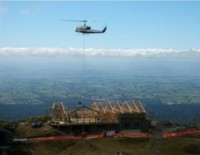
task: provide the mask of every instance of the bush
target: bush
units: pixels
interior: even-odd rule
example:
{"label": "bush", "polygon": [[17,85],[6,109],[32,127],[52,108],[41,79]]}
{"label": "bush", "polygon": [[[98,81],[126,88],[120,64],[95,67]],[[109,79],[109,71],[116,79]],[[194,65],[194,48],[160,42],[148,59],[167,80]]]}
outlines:
{"label": "bush", "polygon": [[129,144],[136,144],[148,142],[149,139],[147,138],[120,138],[116,141],[121,144],[126,144],[124,145]]}
{"label": "bush", "polygon": [[190,144],[188,145],[184,148],[184,149],[186,153],[190,153],[197,154],[198,153],[199,155],[200,151],[200,146],[197,144]]}

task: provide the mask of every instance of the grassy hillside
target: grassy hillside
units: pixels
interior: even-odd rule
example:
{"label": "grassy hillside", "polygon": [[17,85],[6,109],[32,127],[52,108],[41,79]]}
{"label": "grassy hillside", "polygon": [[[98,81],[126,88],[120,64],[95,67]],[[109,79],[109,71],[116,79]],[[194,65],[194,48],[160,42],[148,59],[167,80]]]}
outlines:
{"label": "grassy hillside", "polygon": [[119,138],[109,138],[99,139],[87,141],[88,140],[68,141],[57,141],[43,142],[38,144],[34,144],[18,145],[12,148],[10,152],[11,155],[15,155],[16,151],[21,154],[28,155],[33,151],[37,155],[75,155],[87,154],[88,155],[114,155],[118,152],[122,152],[127,155],[183,155],[196,154],[200,154],[200,137],[191,137],[178,138],[166,139],[141,139]]}
{"label": "grassy hillside", "polygon": [[[50,141],[35,143],[33,141],[25,142],[14,142],[10,148],[9,155],[71,155],[115,155],[119,152],[123,152],[123,155],[189,155],[193,154],[198,155],[200,154],[200,135],[192,135],[183,137],[171,138],[162,138],[161,134],[161,130],[158,130],[159,126],[156,128],[150,130],[152,135],[148,138],[114,138],[108,137],[100,139],[87,140],[83,139],[77,140]],[[14,123],[2,121],[1,123],[4,127],[8,127],[13,129],[13,136],[17,138],[25,138],[46,136],[57,135],[65,135],[65,133],[59,131],[44,123],[42,127],[38,128],[31,128],[31,122],[38,121],[44,121],[47,119],[45,115],[37,118],[28,119]],[[195,127],[198,128],[198,126]]]}

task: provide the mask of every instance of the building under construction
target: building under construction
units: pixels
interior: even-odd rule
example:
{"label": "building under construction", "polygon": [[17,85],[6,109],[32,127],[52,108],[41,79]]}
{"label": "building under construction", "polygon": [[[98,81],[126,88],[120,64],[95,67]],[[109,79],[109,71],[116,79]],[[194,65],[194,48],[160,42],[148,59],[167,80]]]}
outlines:
{"label": "building under construction", "polygon": [[78,108],[74,109],[66,109],[62,103],[53,103],[53,104],[50,110],[51,120],[51,125],[55,127],[59,127],[59,128],[69,132],[81,131],[88,132],[98,132],[112,130],[116,130],[114,131],[121,130],[135,129],[139,130],[144,131],[148,130],[150,122],[150,121],[146,116],[146,111],[140,101],[134,101],[130,102],[125,102],[121,103],[117,102],[113,103],[109,102],[104,103],[98,102],[93,102],[90,106],[80,105]]}

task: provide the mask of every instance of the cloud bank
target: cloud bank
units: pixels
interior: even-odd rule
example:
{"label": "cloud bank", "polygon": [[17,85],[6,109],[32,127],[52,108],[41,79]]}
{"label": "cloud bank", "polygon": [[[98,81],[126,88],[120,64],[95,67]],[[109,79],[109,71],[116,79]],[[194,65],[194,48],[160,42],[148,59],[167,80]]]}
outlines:
{"label": "cloud bank", "polygon": [[200,57],[200,49],[179,50],[173,49],[156,49],[151,48],[143,49],[104,49],[86,48],[83,52],[83,48],[48,48],[44,47],[36,48],[20,48],[2,47],[4,48],[0,48],[0,56],[51,56],[83,56],[83,53],[85,56],[92,57]]}
{"label": "cloud bank", "polygon": [[38,7],[34,7],[36,8],[32,8],[26,9],[28,8],[24,9],[26,8],[20,10],[20,15],[26,16],[31,15],[40,15],[42,12],[42,8]]}
{"label": "cloud bank", "polygon": [[0,16],[5,14],[7,12],[7,8],[0,6]]}

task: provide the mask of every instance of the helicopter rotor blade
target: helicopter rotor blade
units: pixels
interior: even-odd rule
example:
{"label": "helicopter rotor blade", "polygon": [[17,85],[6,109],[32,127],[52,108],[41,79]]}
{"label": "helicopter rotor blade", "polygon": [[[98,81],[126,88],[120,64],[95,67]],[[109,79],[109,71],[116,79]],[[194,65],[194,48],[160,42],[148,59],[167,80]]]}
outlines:
{"label": "helicopter rotor blade", "polygon": [[71,20],[65,19],[61,19],[61,21],[65,21],[78,22],[82,22],[86,23],[88,21],[86,20]]}

